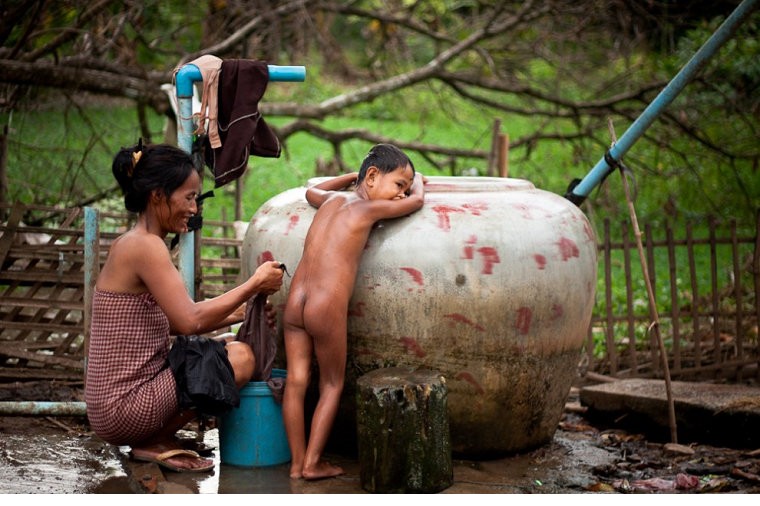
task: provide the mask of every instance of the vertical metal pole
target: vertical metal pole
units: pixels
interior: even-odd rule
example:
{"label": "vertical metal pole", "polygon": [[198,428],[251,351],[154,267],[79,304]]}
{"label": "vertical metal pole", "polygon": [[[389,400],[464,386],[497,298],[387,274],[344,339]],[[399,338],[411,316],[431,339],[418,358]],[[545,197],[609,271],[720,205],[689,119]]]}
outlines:
{"label": "vertical metal pole", "polygon": [[99,271],[100,264],[99,259],[100,255],[99,240],[99,211],[91,207],[84,207],[84,313],[83,317],[84,321],[84,359],[85,371],[87,370],[87,366],[91,328],[92,312],[92,300],[95,286]]}
{"label": "vertical metal pole", "polygon": [[[718,50],[736,31],[757,6],[757,0],[744,0],[660,93],[611,148],[608,154],[614,161],[619,162],[634,143],[640,138],[655,119],[676,97],[693,77]],[[579,206],[590,193],[613,169],[603,156],[587,175],[564,196]]]}
{"label": "vertical metal pole", "polygon": [[[192,103],[194,82],[202,79],[200,72],[194,65],[184,67],[177,73],[176,83],[179,115],[178,124],[178,146],[187,153],[192,153],[193,133],[194,129]],[[195,232],[181,233],[179,244],[179,268],[180,274],[191,298],[195,301]]]}

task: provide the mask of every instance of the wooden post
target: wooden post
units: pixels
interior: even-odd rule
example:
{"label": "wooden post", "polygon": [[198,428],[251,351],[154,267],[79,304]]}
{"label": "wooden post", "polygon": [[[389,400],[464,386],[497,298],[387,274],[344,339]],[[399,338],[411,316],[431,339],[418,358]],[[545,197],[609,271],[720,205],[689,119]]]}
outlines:
{"label": "wooden post", "polygon": [[499,134],[499,176],[503,178],[509,177],[509,161],[508,157],[509,149],[509,134]]}
{"label": "wooden post", "polygon": [[357,428],[361,484],[363,489],[369,492],[390,493],[436,493],[452,485],[453,473],[447,405],[447,390],[444,377],[435,371],[397,367],[376,370],[364,375],[357,380]]}
{"label": "wooden post", "polygon": [[242,176],[235,181],[235,204],[234,221],[242,220],[242,211],[243,189],[243,182],[242,180],[245,175],[244,173]]}
{"label": "wooden post", "polygon": [[497,173],[497,168],[499,152],[499,137],[501,126],[501,122],[499,119],[495,119],[492,126],[492,138],[491,147],[487,164],[487,176],[495,176]]}

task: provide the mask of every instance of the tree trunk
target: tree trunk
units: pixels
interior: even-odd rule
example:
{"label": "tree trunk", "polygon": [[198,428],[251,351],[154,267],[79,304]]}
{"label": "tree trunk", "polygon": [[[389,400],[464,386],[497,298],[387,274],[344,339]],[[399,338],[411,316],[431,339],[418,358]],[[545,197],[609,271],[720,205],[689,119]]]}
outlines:
{"label": "tree trunk", "polygon": [[433,371],[398,367],[374,370],[357,380],[357,425],[361,484],[366,491],[384,493],[436,493],[452,485],[453,475],[447,404],[447,391],[445,380],[439,373]]}

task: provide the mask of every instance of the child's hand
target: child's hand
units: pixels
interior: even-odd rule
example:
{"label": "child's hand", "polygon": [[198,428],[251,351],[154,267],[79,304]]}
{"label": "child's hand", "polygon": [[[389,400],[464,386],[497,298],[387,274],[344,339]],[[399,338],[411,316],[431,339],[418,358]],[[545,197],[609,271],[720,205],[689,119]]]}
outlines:
{"label": "child's hand", "polygon": [[406,192],[407,197],[411,195],[416,192],[418,194],[423,191],[422,189],[427,182],[427,178],[419,172],[415,172],[415,175],[412,183],[409,188]]}

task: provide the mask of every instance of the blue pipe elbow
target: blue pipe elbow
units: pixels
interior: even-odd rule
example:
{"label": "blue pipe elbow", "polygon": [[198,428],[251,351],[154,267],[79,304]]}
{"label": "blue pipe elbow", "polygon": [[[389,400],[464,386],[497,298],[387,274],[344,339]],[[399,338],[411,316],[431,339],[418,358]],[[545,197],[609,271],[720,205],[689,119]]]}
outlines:
{"label": "blue pipe elbow", "polygon": [[[177,97],[192,97],[193,93],[192,83],[202,80],[202,75],[200,70],[195,64],[186,64],[180,68],[176,76]],[[268,65],[269,75],[269,80],[275,82],[301,82],[305,80],[306,71],[304,66],[288,66]]]}

